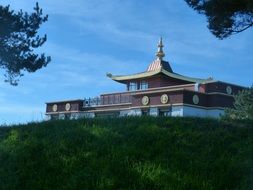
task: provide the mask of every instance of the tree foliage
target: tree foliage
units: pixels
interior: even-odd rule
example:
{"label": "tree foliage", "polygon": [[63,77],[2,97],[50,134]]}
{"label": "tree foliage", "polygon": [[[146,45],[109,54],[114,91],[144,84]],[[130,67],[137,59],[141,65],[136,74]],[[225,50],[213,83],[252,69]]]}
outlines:
{"label": "tree foliage", "polygon": [[5,81],[13,85],[17,85],[18,80],[20,76],[23,76],[23,71],[34,72],[39,69],[45,66],[50,62],[51,58],[42,53],[43,54],[36,54],[35,49],[43,45],[47,39],[47,36],[40,37],[38,34],[38,30],[42,24],[48,20],[48,15],[44,16],[41,9],[37,2],[34,8],[34,12],[30,13],[24,12],[21,10],[17,12],[10,10],[10,6],[0,6],[0,68],[6,72],[5,76],[6,80]]}
{"label": "tree foliage", "polygon": [[253,120],[253,84],[252,87],[241,91],[236,95],[235,96],[234,108],[232,108],[225,110],[225,117],[233,119],[249,119]]}
{"label": "tree foliage", "polygon": [[217,38],[222,39],[234,34],[239,33],[253,26],[253,0],[185,0],[187,4],[199,13],[206,15],[208,22],[208,27],[210,30]]}

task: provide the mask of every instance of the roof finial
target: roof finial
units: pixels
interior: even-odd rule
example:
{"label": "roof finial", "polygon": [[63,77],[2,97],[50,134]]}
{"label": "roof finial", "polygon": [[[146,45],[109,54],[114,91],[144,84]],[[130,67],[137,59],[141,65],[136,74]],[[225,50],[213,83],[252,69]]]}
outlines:
{"label": "roof finial", "polygon": [[159,42],[158,46],[158,50],[156,54],[157,58],[157,60],[162,60],[165,55],[163,51],[163,47],[165,47],[163,45],[162,38],[161,36]]}

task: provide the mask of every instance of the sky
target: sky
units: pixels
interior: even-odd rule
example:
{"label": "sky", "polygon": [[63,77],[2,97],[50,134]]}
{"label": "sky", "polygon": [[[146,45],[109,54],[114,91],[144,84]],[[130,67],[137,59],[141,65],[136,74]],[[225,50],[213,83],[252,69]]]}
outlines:
{"label": "sky", "polygon": [[[47,42],[36,52],[43,52],[52,57],[52,61],[47,66],[34,73],[25,73],[20,79],[18,86],[12,86],[4,82],[4,70],[0,70],[0,125],[4,125],[42,121],[45,117],[46,102],[61,100],[80,99],[98,96],[103,93],[125,91],[125,86],[115,82],[106,77],[106,73],[121,75],[131,74],[145,71],[150,63],[155,59],[158,40],[162,35],[164,44],[165,60],[170,62],[171,66],[175,72],[188,76],[202,78],[214,77],[214,79],[244,86],[251,86],[253,82],[253,28],[223,40],[216,39],[207,28],[206,18],[189,8],[183,0],[158,0],[154,1],[148,0],[65,0],[44,0],[38,2],[44,13],[49,15],[49,20],[40,27],[40,35],[47,34]],[[10,5],[11,9],[31,12],[37,1],[33,0],[0,0],[0,5]]]}

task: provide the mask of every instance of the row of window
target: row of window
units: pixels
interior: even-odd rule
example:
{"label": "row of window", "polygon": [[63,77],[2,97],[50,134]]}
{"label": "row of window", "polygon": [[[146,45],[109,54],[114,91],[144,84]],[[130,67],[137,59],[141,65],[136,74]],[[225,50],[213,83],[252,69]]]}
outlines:
{"label": "row of window", "polygon": [[138,84],[137,82],[130,82],[128,88],[129,91],[142,90],[148,89],[148,83],[145,81],[141,81],[139,85]]}

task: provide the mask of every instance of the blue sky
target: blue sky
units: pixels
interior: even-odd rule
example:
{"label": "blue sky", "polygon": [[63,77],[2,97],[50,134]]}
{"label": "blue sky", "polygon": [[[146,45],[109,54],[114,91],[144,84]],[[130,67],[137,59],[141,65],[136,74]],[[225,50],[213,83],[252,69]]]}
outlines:
{"label": "blue sky", "polygon": [[[0,124],[23,123],[33,121],[38,121],[44,118],[45,108],[45,102],[69,99],[78,99],[86,97],[93,97],[107,92],[124,91],[125,87],[109,79],[104,75],[108,72],[115,74],[130,74],[144,71],[155,58],[155,54],[159,37],[162,36],[164,40],[164,50],[166,54],[165,60],[169,61],[174,71],[181,74],[194,77],[207,78],[211,76],[215,79],[250,87],[253,82],[253,32],[252,28],[244,32],[221,41],[215,38],[208,30],[206,19],[189,8],[183,0],[158,0],[154,1],[118,0],[44,0],[39,2],[45,14],[49,14],[49,21],[43,24],[40,33],[49,36],[46,44],[38,50],[52,56],[52,62],[46,67],[32,74],[26,74],[21,79],[18,86],[14,87],[4,82],[3,71],[0,71]],[[1,0],[1,5],[10,5],[12,9],[18,10],[22,9],[30,12],[35,5],[36,1],[30,0]]]}

